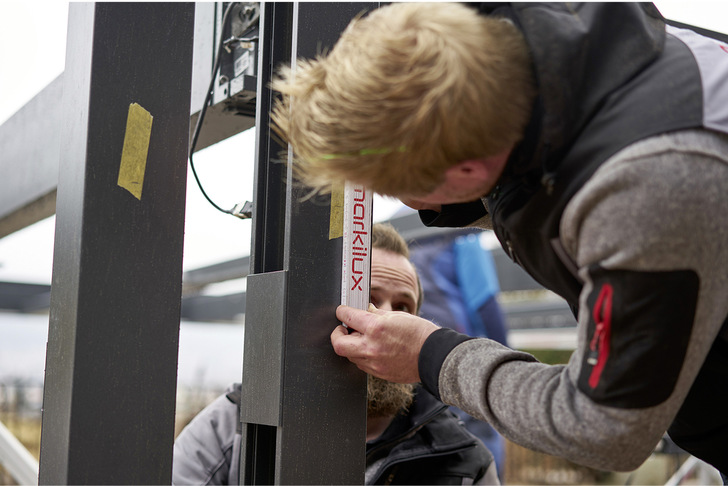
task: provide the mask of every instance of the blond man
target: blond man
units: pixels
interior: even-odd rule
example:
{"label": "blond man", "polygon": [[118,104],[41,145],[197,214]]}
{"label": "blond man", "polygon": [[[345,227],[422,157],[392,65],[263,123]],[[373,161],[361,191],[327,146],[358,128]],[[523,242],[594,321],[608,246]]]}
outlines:
{"label": "blond man", "polygon": [[299,63],[295,73],[285,69],[274,86],[284,95],[273,114],[280,132],[294,148],[294,167],[302,180],[317,190],[344,179],[361,183],[382,194],[395,196],[417,209],[426,225],[492,227],[508,254],[542,284],[565,298],[578,316],[578,347],[567,366],[547,366],[486,339],[471,339],[412,316],[339,307],[337,317],[357,332],[349,334],[341,326],[332,333],[333,349],[369,373],[397,382],[420,381],[438,397],[488,422],[510,440],[602,470],[631,470],[643,463],[666,430],[680,446],[727,473],[728,416],[722,409],[728,394],[728,206],[728,45],[723,41],[669,26],[652,4],[608,3],[566,4],[405,4],[388,5],[353,21],[328,55]]}

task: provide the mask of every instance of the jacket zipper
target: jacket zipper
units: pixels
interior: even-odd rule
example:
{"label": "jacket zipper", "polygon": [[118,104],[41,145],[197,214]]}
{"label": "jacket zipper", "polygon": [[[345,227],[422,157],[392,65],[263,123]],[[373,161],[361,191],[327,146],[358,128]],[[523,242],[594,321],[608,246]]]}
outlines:
{"label": "jacket zipper", "polygon": [[595,304],[593,311],[593,316],[595,324],[595,331],[590,343],[587,363],[593,366],[589,379],[589,385],[593,390],[599,384],[600,378],[609,356],[610,348],[612,305],[613,287],[609,284],[604,284],[601,289]]}
{"label": "jacket zipper", "polygon": [[514,263],[521,267],[522,268],[524,268],[514,249],[511,239],[507,239],[506,244],[506,248],[508,255]]}
{"label": "jacket zipper", "polygon": [[427,414],[425,414],[415,426],[410,428],[404,432],[384,443],[379,445],[366,453],[366,459],[368,460],[381,450],[386,448],[391,449],[401,442],[411,437],[419,430],[433,420],[449,406],[445,405],[441,405],[436,409],[432,410]]}

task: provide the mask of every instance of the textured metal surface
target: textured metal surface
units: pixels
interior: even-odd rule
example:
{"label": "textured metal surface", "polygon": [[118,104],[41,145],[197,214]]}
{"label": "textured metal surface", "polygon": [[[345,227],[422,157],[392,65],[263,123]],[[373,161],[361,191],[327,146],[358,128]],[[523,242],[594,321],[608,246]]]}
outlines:
{"label": "textured metal surface", "polygon": [[[171,478],[182,266],[182,258],[194,5],[167,3],[79,3],[70,7],[63,103],[56,227],[40,461],[40,484],[170,484]],[[117,184],[130,104],[137,103],[154,116],[140,200]]]}
{"label": "textured metal surface", "polygon": [[246,317],[245,349],[243,367],[245,371],[242,383],[244,392],[241,398],[241,421],[248,423],[253,423],[277,427],[281,425],[281,375],[283,367],[283,329],[286,319],[286,271],[277,271],[248,276],[248,290],[246,297],[253,303]]}
{"label": "textured metal surface", "polygon": [[[283,151],[270,131],[268,117],[272,95],[266,88],[274,69],[282,62],[290,63],[291,57],[312,57],[333,44],[353,16],[377,4],[303,3],[299,4],[265,4],[263,10],[257,117],[259,161],[256,170],[256,188],[250,273],[257,274],[282,270],[287,271],[287,291],[280,305],[285,307],[285,319],[282,331],[280,418],[277,427],[264,423],[245,423],[242,483],[309,484],[363,484],[366,416],[366,376],[333,352],[328,336],[337,324],[334,312],[340,297],[341,239],[329,240],[330,201],[328,197],[306,198],[308,190],[294,183],[286,166],[277,162]],[[248,333],[267,326],[247,320],[245,356],[249,349]],[[243,380],[274,379],[262,372],[245,368],[243,372],[260,374]],[[247,306],[249,314],[258,303],[252,300],[249,287]],[[346,459],[331,463],[337,457]]]}
{"label": "textured metal surface", "polygon": [[286,186],[287,173],[285,164],[280,163],[285,150],[273,132],[269,122],[269,115],[275,95],[269,88],[269,84],[273,77],[276,67],[283,62],[290,62],[291,52],[291,38],[293,27],[292,4],[275,2],[265,4],[261,12],[260,58],[259,56],[256,115],[256,148],[257,160],[254,173],[254,200],[250,260],[250,273],[261,273],[283,269],[283,261],[285,224]]}
{"label": "textured metal surface", "polygon": [[[291,60],[291,35],[293,28],[292,3],[264,3],[259,23],[261,31],[257,83],[256,116],[256,148],[257,160],[254,173],[254,198],[255,204],[253,208],[250,265],[250,274],[261,274],[283,270],[286,193],[286,169],[284,165],[276,162],[283,149],[272,133],[269,121],[269,114],[275,94],[268,88],[277,64]],[[240,484],[276,484],[277,444],[278,427],[254,422],[243,422],[242,433]],[[254,369],[244,369],[242,380],[248,382],[265,378],[256,374]],[[257,323],[251,326],[248,320],[246,327],[252,333],[269,323]],[[246,297],[246,309],[255,313],[256,302]],[[277,382],[271,385],[280,388],[283,379],[278,375]],[[246,350],[256,337],[244,340]],[[284,360],[281,341],[281,360]],[[286,302],[279,302],[283,308]]]}

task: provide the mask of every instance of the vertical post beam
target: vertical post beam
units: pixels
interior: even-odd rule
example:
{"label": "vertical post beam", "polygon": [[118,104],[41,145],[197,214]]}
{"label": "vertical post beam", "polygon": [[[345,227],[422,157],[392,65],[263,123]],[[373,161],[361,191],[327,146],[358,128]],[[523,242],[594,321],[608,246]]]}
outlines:
{"label": "vertical post beam", "polygon": [[[171,483],[180,305],[194,10],[194,3],[79,3],[70,7],[64,87],[56,230],[39,475],[40,484],[167,484]],[[152,116],[150,132],[143,121],[129,116],[131,104],[136,104]],[[120,174],[130,169],[129,182],[122,184]]]}
{"label": "vertical post beam", "polygon": [[[277,427],[280,423],[280,400],[282,360],[283,320],[285,316],[285,290],[280,287],[285,286],[284,255],[286,194],[286,166],[276,162],[283,150],[271,128],[269,114],[273,105],[274,93],[268,88],[277,66],[284,62],[290,62],[293,24],[293,7],[291,3],[270,2],[261,5],[256,111],[256,163],[254,175],[254,203],[251,240],[250,269],[246,294],[246,334],[242,383],[244,392],[241,405],[242,435],[240,484],[275,484],[275,476]],[[279,288],[277,295],[267,295],[284,311],[275,316],[257,312],[262,306],[254,296],[258,287],[261,293]],[[259,389],[251,392],[251,383],[257,388],[265,382],[265,402],[257,400]],[[266,353],[259,360],[260,343],[275,338]],[[280,282],[278,288],[273,282],[265,289],[265,285],[271,278]],[[269,276],[282,272],[280,276]]]}
{"label": "vertical post beam", "polygon": [[[275,68],[298,57],[313,57],[331,47],[354,16],[379,4],[306,2],[298,4],[267,3],[263,6],[257,106],[258,154],[251,263],[248,291],[241,413],[244,422],[241,484],[362,484],[364,480],[366,421],[366,376],[347,361],[335,355],[330,344],[330,334],[336,325],[335,309],[341,299],[342,238],[329,239],[331,205],[329,196],[309,198],[309,191],[294,181],[292,171],[278,162],[283,148],[274,142],[268,115],[274,95],[267,87]],[[264,297],[283,307],[282,312],[255,310],[270,306],[270,302],[256,302]],[[278,349],[262,353],[260,348],[274,338],[278,339]],[[245,385],[266,381],[266,387],[256,386],[256,393],[246,393]]]}

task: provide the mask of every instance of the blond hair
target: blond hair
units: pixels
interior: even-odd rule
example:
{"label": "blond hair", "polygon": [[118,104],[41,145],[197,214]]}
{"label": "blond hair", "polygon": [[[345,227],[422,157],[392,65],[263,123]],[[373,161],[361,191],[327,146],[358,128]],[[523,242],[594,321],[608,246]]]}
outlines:
{"label": "blond hair", "polygon": [[328,56],[298,62],[295,71],[283,67],[272,86],[283,95],[273,108],[272,116],[277,132],[293,146],[295,173],[306,184],[324,193],[331,184],[349,180],[362,184],[381,194],[395,196],[428,194],[442,182],[445,170],[460,161],[491,156],[510,148],[521,139],[531,111],[535,91],[528,50],[522,35],[510,21],[482,16],[466,5],[445,3],[401,3],[383,7],[352,21]]}

